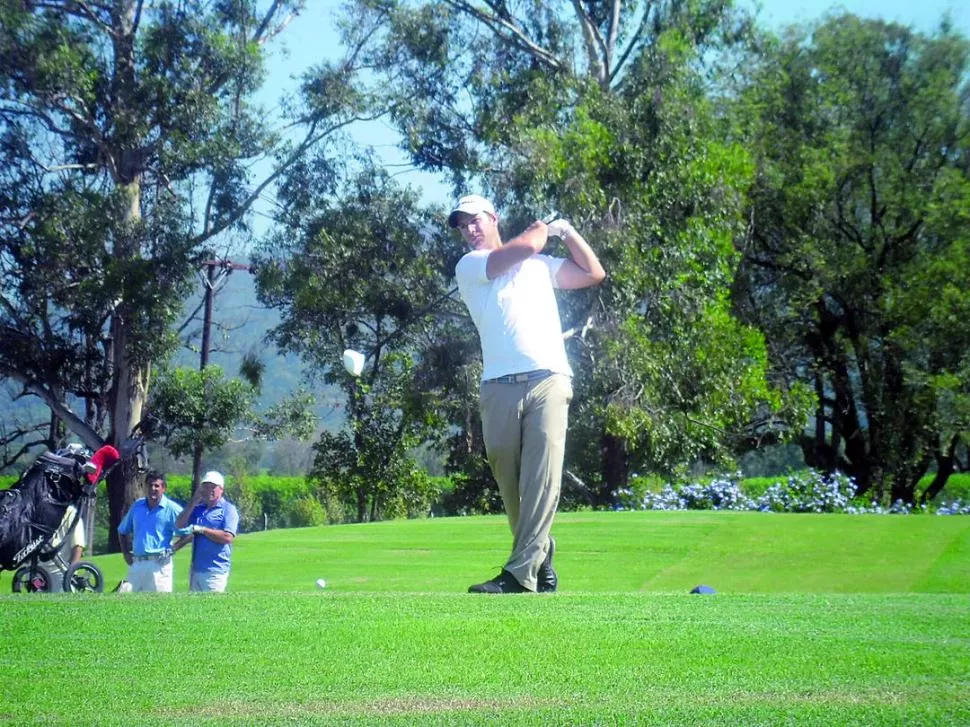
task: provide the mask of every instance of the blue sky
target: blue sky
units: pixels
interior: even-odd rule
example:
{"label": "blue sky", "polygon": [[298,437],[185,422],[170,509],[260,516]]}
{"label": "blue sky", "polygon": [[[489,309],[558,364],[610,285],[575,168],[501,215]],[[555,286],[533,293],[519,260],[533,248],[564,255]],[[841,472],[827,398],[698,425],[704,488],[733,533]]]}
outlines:
{"label": "blue sky", "polygon": [[[760,9],[757,14],[764,26],[776,29],[788,24],[809,22],[820,18],[828,13],[843,10],[865,17],[876,17],[911,25],[924,32],[934,32],[946,12],[960,32],[970,36],[970,1],[956,2],[952,0],[923,0],[919,3],[908,0],[858,0],[836,3],[825,0],[805,0],[793,2],[786,0],[768,0],[760,3],[749,0],[739,0],[746,6]],[[262,102],[274,108],[281,92],[295,88],[294,77],[315,63],[339,54],[338,38],[332,29],[332,15],[342,4],[337,0],[309,0],[303,13],[291,23],[275,44]],[[402,182],[422,188],[424,201],[448,203],[451,196],[450,190],[430,175],[408,169],[404,157],[395,147],[396,133],[385,124],[375,122],[355,128],[354,136],[360,142],[372,145]]]}
{"label": "blue sky", "polygon": [[[966,34],[970,34],[970,5],[950,0],[925,0],[919,3],[908,0],[857,0],[853,2],[832,3],[821,0],[806,0],[794,3],[783,0],[770,0],[760,4],[762,9],[759,15],[768,27],[776,27],[787,24],[811,21],[825,15],[828,11],[841,9],[865,17],[876,17],[912,25],[918,29],[929,32],[937,27],[945,12],[949,12],[956,26]],[[749,7],[757,7],[757,3],[746,3]]]}

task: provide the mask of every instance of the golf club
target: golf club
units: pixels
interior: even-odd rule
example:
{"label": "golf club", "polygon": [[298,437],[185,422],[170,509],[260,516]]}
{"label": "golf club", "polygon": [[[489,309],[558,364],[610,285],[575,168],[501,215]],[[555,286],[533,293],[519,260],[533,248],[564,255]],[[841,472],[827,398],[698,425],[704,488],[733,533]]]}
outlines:
{"label": "golf club", "polygon": [[[344,349],[342,356],[342,362],[345,369],[350,375],[356,378],[362,374],[365,363],[370,356],[353,349]],[[419,319],[433,310],[447,299],[451,297],[459,290],[455,287],[412,316],[411,321]],[[376,344],[373,348],[374,351],[378,350],[406,329],[408,321]],[[560,216],[557,211],[553,211],[542,218],[542,223],[549,224]]]}

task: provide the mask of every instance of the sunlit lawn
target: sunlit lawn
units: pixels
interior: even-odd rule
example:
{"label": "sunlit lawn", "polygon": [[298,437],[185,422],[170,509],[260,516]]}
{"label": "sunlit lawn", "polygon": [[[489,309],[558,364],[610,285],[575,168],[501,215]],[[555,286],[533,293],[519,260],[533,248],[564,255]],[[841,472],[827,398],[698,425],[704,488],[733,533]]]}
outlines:
{"label": "sunlit lawn", "polygon": [[[229,595],[9,595],[0,597],[0,722],[59,724],[264,724],[268,723],[399,724],[968,724],[970,717],[970,518],[699,513],[577,513],[560,515],[556,528],[561,589],[558,594],[490,597],[465,594],[466,585],[497,573],[509,542],[504,517],[445,519],[257,533],[239,537]],[[113,586],[125,571],[119,555],[98,558]],[[687,595],[700,582],[717,588],[715,596]],[[184,591],[186,561],[180,555],[178,581]],[[322,592],[312,584],[320,576],[330,583]],[[0,589],[9,592],[10,576],[3,573]]]}

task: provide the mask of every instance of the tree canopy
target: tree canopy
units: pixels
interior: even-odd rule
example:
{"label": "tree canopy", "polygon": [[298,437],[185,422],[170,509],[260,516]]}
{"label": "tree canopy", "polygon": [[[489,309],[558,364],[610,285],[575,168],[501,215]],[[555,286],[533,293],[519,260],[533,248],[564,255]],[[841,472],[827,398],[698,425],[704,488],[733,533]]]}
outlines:
{"label": "tree canopy", "polygon": [[[745,49],[751,21],[726,3],[663,3],[605,8],[581,3],[491,4],[481,7],[459,2],[383,3],[359,2],[352,13],[372,19],[366,51],[384,92],[383,102],[416,166],[450,173],[457,193],[474,185],[488,191],[506,211],[505,235],[553,208],[571,219],[597,249],[610,275],[604,288],[564,296],[560,302],[578,384],[569,464],[588,484],[590,500],[602,504],[637,470],[672,472],[693,459],[724,460],[761,428],[800,421],[806,397],[773,389],[765,377],[766,358],[761,337],[733,316],[728,292],[737,262],[735,243],[745,234],[741,207],[754,168],[744,148],[721,133],[716,104],[708,92],[724,61]],[[474,436],[458,410],[452,424]]]}
{"label": "tree canopy", "polygon": [[[264,46],[290,21],[303,2],[279,0],[260,12],[255,2],[163,2],[146,4],[138,0],[116,0],[106,3],[4,3],[0,9],[0,154],[2,293],[0,297],[0,374],[37,396],[90,447],[123,440],[143,416],[154,364],[164,360],[175,345],[173,325],[198,262],[231,243],[231,234],[247,234],[247,211],[277,173],[254,180],[253,162],[262,159],[281,171],[357,115],[352,103],[302,104],[293,111],[303,137],[281,137],[270,127],[270,116],[252,102],[263,77]],[[116,477],[109,481],[113,525],[139,488]],[[314,79],[334,77],[321,67]]]}
{"label": "tree canopy", "polygon": [[[274,221],[254,254],[261,300],[282,314],[272,342],[307,361],[318,381],[341,389],[347,426],[320,439],[312,476],[362,520],[406,512],[431,491],[415,462],[415,447],[441,447],[455,481],[458,508],[487,509],[495,503],[477,416],[478,342],[473,326],[451,293],[461,242],[445,225],[448,200],[427,204],[342,133],[355,120],[381,118],[396,130],[414,167],[448,176],[453,192],[484,191],[498,204],[505,237],[555,209],[585,234],[609,272],[605,286],[560,296],[565,338],[576,377],[567,462],[571,492],[586,503],[606,506],[637,472],[676,475],[695,465],[730,466],[747,448],[795,439],[812,467],[849,473],[874,497],[913,501],[920,476],[935,471],[930,498],[966,457],[970,423],[970,279],[967,39],[944,23],[933,36],[891,23],[841,15],[773,37],[727,0],[638,3],[352,0],[342,21],[343,53],[302,72],[298,92],[281,106],[285,131],[253,99],[263,80],[266,46],[303,8],[299,0],[80,3],[54,0],[0,6],[0,376],[43,401],[53,415],[48,447],[66,425],[90,446],[119,441],[141,420],[155,373],[177,345],[177,318],[198,265],[234,245],[253,242],[249,211],[260,194],[275,191]],[[155,397],[182,429],[169,443],[180,450],[227,436],[205,408],[207,396],[231,417],[244,411],[251,390],[211,372],[165,374]],[[362,379],[349,378],[338,365],[345,347],[369,355]],[[136,490],[116,477],[110,486],[114,523]]]}
{"label": "tree canopy", "polygon": [[919,479],[933,467],[941,477],[925,495],[932,497],[955,467],[955,457],[966,445],[970,424],[968,416],[970,329],[967,203],[970,196],[968,41],[946,27],[931,38],[894,24],[839,15],[808,29],[796,29],[773,45],[753,75],[739,113],[749,129],[759,169],[750,197],[751,233],[744,260],[738,299],[747,317],[761,328],[770,344],[773,369],[787,382],[810,382],[816,393],[815,428],[800,438],[807,463],[826,471],[840,470],[854,477],[862,492],[913,502]]}
{"label": "tree canopy", "polygon": [[[383,172],[362,159],[342,181],[327,182],[319,173],[324,165],[298,165],[288,172],[280,192],[281,228],[260,246],[256,259],[261,300],[281,311],[282,321],[272,335],[282,349],[302,355],[322,381],[344,390],[347,431],[321,433],[312,474],[337,501],[352,503],[354,520],[381,518],[427,489],[427,478],[419,473],[410,451],[440,435],[443,424],[437,410],[436,388],[428,378],[429,360],[418,361],[435,339],[436,318],[455,305],[449,294],[447,260],[454,256],[430,213],[421,209],[414,193],[399,187]],[[360,380],[349,375],[340,364],[345,349],[354,349],[368,358]]]}

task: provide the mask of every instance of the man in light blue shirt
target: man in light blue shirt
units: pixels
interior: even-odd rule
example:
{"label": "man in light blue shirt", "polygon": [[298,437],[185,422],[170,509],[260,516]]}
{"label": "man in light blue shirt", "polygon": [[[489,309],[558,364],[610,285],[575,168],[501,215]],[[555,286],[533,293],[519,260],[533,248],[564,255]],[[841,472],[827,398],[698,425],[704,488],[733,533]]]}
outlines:
{"label": "man in light blue shirt", "polygon": [[216,471],[209,471],[204,476],[190,504],[181,514],[176,525],[180,527],[190,526],[193,539],[193,551],[190,581],[190,591],[225,592],[231,566],[232,543],[238,531],[239,518],[237,508],[223,497],[224,487],[224,476]]}
{"label": "man in light blue shirt", "polygon": [[162,474],[151,471],[146,478],[146,496],[134,502],[118,527],[125,560],[129,567],[127,578],[134,592],[171,592],[173,587],[172,536],[186,534],[188,530],[179,531],[176,522],[183,509],[181,505],[166,497],[167,482]]}

